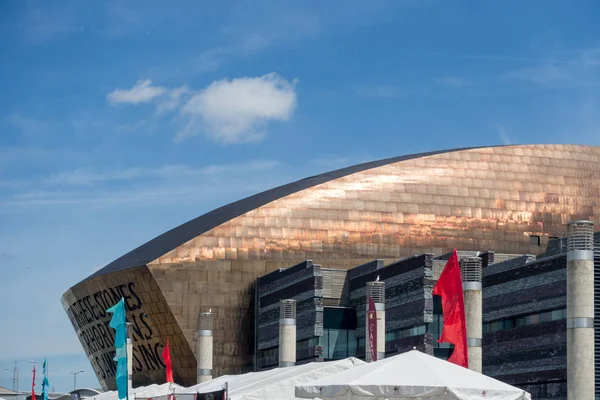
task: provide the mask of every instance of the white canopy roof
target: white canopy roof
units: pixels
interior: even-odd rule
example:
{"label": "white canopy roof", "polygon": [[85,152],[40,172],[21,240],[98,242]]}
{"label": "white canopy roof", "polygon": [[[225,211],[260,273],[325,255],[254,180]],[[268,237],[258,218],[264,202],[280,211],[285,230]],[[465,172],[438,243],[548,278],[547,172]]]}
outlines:
{"label": "white canopy roof", "polygon": [[365,400],[403,399],[470,400],[531,400],[529,393],[481,374],[414,350],[387,359],[363,365],[305,384],[297,384],[295,393],[297,397],[314,399]]}
{"label": "white canopy roof", "polygon": [[[154,397],[165,396],[174,392],[180,391],[183,387],[174,383],[165,383],[159,385],[155,384],[134,388],[129,395],[129,399],[133,400],[135,398],[143,398],[145,399]],[[89,400],[119,400],[118,391],[109,391],[107,392],[101,393],[95,396],[86,398]]]}
{"label": "white canopy roof", "polygon": [[341,360],[328,362],[317,362],[291,367],[277,368],[265,371],[232,376],[223,376],[201,384],[177,390],[181,393],[204,393],[221,390],[226,382],[228,383],[228,397],[232,400],[253,400],[257,399],[280,400],[295,400],[295,385],[309,382],[354,368],[365,363],[357,358],[349,358]]}

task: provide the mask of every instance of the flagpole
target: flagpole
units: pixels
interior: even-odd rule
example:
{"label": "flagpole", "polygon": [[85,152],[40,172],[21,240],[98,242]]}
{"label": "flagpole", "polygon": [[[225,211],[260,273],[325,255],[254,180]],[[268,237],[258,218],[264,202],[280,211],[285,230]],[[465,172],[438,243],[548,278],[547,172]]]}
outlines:
{"label": "flagpole", "polygon": [[130,333],[130,327],[132,323],[126,321],[127,337],[126,341],[127,353],[127,361],[128,377],[127,388],[128,398],[130,398],[133,392],[132,381],[132,371],[133,373],[132,364],[132,354],[133,346],[132,339]]}

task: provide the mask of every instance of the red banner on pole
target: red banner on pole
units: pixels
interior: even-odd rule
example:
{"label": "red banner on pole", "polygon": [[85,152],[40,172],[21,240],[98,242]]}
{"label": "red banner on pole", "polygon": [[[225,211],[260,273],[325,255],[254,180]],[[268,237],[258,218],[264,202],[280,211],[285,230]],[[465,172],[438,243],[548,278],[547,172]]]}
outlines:
{"label": "red banner on pole", "polygon": [[368,330],[367,332],[371,355],[371,361],[377,361],[377,314],[374,301],[369,295],[368,300],[368,316],[367,314],[368,321],[368,325],[367,323]]}
{"label": "red banner on pole", "polygon": [[433,295],[437,295],[441,296],[444,327],[438,342],[444,342],[454,344],[454,349],[448,361],[464,367],[468,369],[468,356],[464,299],[460,267],[456,249],[454,249],[436,284],[433,289]]}
{"label": "red banner on pole", "polygon": [[173,376],[172,364],[169,345],[169,341],[167,340],[165,346],[163,350],[162,355],[166,369],[166,382],[169,382],[174,383]]}
{"label": "red banner on pole", "polygon": [[35,386],[36,368],[34,364],[32,372],[33,375],[32,380],[32,387],[31,400],[36,400],[35,390]]}

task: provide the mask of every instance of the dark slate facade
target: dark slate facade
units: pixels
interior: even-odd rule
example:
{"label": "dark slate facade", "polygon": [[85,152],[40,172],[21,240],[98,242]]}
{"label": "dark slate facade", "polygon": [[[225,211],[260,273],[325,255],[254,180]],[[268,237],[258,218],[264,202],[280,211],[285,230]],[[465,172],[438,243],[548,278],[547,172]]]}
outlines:
{"label": "dark slate facade", "polygon": [[566,399],[566,254],[562,253],[538,260],[526,255],[486,267],[483,271],[483,373],[512,385],[518,386],[531,393],[533,399]]}
{"label": "dark slate facade", "polygon": [[432,263],[433,257],[430,253],[404,259],[389,265],[382,267],[382,263],[377,261],[349,270],[348,274],[350,289],[350,305],[356,310],[358,322],[356,332],[356,336],[358,340],[357,357],[364,358],[365,354],[365,345],[366,283],[375,280],[379,276],[380,280],[385,282],[386,312],[386,354],[394,354],[416,348],[429,354],[433,354],[433,335],[427,332],[427,325],[433,321],[433,304],[431,291],[433,287],[432,270]]}
{"label": "dark slate facade", "polygon": [[297,364],[318,361],[322,361],[322,350],[318,344],[318,338],[323,334],[323,295],[322,291],[323,281],[320,266],[308,260],[289,268],[276,270],[257,279],[256,286],[257,307],[255,320],[256,330],[256,370],[266,369],[278,366],[279,326],[279,300],[284,299],[296,299],[297,335]]}

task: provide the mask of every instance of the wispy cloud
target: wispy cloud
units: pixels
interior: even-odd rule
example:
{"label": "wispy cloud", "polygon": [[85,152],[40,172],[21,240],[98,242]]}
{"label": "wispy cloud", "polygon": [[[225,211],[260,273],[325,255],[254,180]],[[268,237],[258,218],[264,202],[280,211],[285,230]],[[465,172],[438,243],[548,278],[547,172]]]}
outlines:
{"label": "wispy cloud", "polygon": [[[155,167],[136,167],[108,170],[87,168],[61,172],[44,177],[32,178],[26,181],[21,181],[21,185],[13,187],[13,193],[0,196],[0,205],[11,207],[81,204],[115,204],[132,203],[136,201],[153,203],[176,202],[196,198],[206,192],[206,186],[214,193],[249,191],[262,188],[263,184],[269,184],[268,173],[272,174],[284,167],[280,162],[272,160],[255,160],[237,164],[217,164],[200,167],[193,167],[185,165],[167,165]],[[259,183],[248,178],[258,173],[266,178]]]}
{"label": "wispy cloud", "polygon": [[135,105],[152,101],[155,98],[163,94],[167,91],[166,88],[156,86],[152,86],[152,81],[149,79],[139,81],[130,89],[116,89],[107,95],[108,101],[113,104],[126,103]]}
{"label": "wispy cloud", "polygon": [[496,128],[497,134],[501,141],[503,145],[508,145],[512,144],[510,139],[504,127],[502,126],[500,126]]}
{"label": "wispy cloud", "polygon": [[279,163],[271,160],[257,160],[239,164],[217,165],[211,165],[199,168],[195,168],[184,165],[168,165],[157,167],[134,167],[114,170],[78,169],[51,175],[43,180],[43,183],[52,186],[95,186],[103,183],[125,181],[130,181],[140,179],[170,179],[175,178],[179,179],[197,176],[207,176],[228,173],[232,173],[244,171],[255,171],[272,169]]}
{"label": "wispy cloud", "polygon": [[465,78],[456,76],[446,76],[437,79],[436,82],[441,85],[449,87],[457,88],[461,88],[471,86],[473,85],[473,82]]}
{"label": "wispy cloud", "polygon": [[184,100],[185,97],[193,93],[190,88],[184,85],[168,92],[168,99],[165,100],[157,105],[157,114],[160,115],[164,113],[173,111],[179,108]]}
{"label": "wispy cloud", "polygon": [[548,64],[540,66],[532,67],[527,67],[506,72],[501,76],[505,79],[510,80],[520,80],[533,82],[539,84],[545,84],[559,82],[570,78],[570,75],[566,69],[552,64]]}
{"label": "wispy cloud", "polygon": [[396,87],[392,85],[386,84],[380,85],[363,85],[356,88],[356,93],[361,96],[372,99],[393,99],[398,98],[403,96],[404,94],[401,90]]}
{"label": "wispy cloud", "polygon": [[296,82],[287,80],[276,74],[272,73],[259,77],[247,77],[230,80],[223,80],[214,82],[206,88],[193,96],[182,108],[182,115],[190,117],[186,127],[177,134],[176,139],[181,140],[199,133],[203,132],[218,142],[227,143],[241,143],[263,139],[265,134],[264,129],[269,121],[286,121],[290,119],[296,107],[297,97],[295,86]]}

